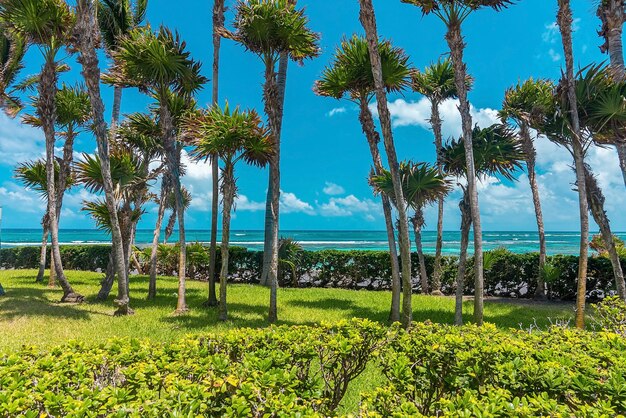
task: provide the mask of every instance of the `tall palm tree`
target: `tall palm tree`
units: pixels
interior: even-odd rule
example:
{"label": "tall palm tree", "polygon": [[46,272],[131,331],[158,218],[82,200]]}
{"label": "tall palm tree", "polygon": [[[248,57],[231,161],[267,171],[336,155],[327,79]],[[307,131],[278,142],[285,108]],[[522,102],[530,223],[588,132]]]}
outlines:
{"label": "tall palm tree", "polygon": [[[214,155],[211,159],[212,179],[211,227],[209,255],[208,299],[205,304],[210,307],[217,306],[217,301],[215,281],[216,266],[217,244],[218,213],[219,209],[219,170],[217,158]],[[212,85],[212,105],[217,106],[219,102],[219,66],[220,62],[221,30],[223,29],[225,19],[224,15],[225,9],[224,0],[214,0],[213,5],[213,52]]]}
{"label": "tall palm tree", "polygon": [[[171,210],[170,216],[167,223],[165,230],[165,235],[163,240],[163,244],[167,244],[167,242],[173,233],[177,217],[176,202],[175,194],[170,192],[166,197],[165,208]],[[183,202],[184,209],[186,210],[191,206],[192,196],[188,189],[182,186]]]}
{"label": "tall palm tree", "polygon": [[360,21],[365,31],[375,89],[375,93],[385,149],[387,156],[388,164],[394,187],[394,196],[399,214],[398,225],[401,260],[401,270],[403,291],[402,312],[402,324],[406,327],[410,327],[412,320],[412,311],[411,300],[412,292],[410,243],[408,227],[408,219],[405,207],[405,201],[401,184],[401,180],[391,124],[391,117],[388,107],[380,52],[378,48],[378,36],[374,11],[371,0],[359,0],[360,8]]}
{"label": "tall palm tree", "polygon": [[533,201],[539,238],[539,274],[537,278],[537,286],[534,298],[545,298],[545,285],[542,272],[546,262],[547,254],[545,232],[538,184],[536,172],[536,151],[531,133],[531,119],[538,112],[542,113],[549,107],[552,100],[552,93],[554,86],[550,81],[541,79],[537,80],[530,79],[511,88],[506,91],[500,116],[505,124],[507,120],[512,120],[519,128],[519,136],[526,160],[526,165]]}
{"label": "tall palm tree", "polygon": [[110,79],[122,85],[139,87],[148,91],[156,98],[159,104],[159,121],[163,137],[163,147],[165,151],[165,158],[176,199],[176,208],[178,217],[180,252],[178,273],[179,277],[179,292],[176,313],[182,313],[188,310],[185,297],[186,265],[186,248],[184,214],[184,204],[180,176],[180,155],[181,145],[177,138],[175,121],[171,106],[171,98],[172,94],[191,99],[207,80],[200,74],[201,64],[191,58],[186,49],[186,44],[179,36],[162,26],[155,34],[149,26],[132,30],[120,43],[112,55],[114,62],[109,73]]}
{"label": "tall palm tree", "polygon": [[513,0],[400,0],[404,3],[412,4],[420,8],[424,15],[433,14],[439,18],[446,26],[447,30],[445,37],[450,50],[450,56],[454,70],[462,124],[468,171],[467,182],[474,231],[475,263],[475,286],[474,313],[475,321],[479,324],[483,324],[483,290],[484,286],[482,244],[482,226],[480,216],[478,193],[476,186],[475,163],[473,154],[472,139],[473,124],[471,115],[466,82],[467,78],[467,69],[464,60],[464,54],[465,44],[462,33],[462,23],[474,12],[483,8],[490,8],[496,11],[500,11],[513,3]]}
{"label": "tall palm tree", "polygon": [[[604,42],[599,49],[604,53],[608,53],[613,74],[618,80],[622,81],[626,79],[626,69],[624,63],[623,42],[622,37],[623,31],[623,27],[626,17],[626,2],[623,0],[597,0],[597,9],[596,14],[600,18],[602,25],[599,34],[604,40]],[[623,176],[625,185],[626,185],[626,138],[613,138],[612,142],[616,147]]]}
{"label": "tall palm tree", "polygon": [[584,171],[584,149],[578,110],[578,105],[575,85],[572,34],[572,25],[573,21],[570,0],[557,0],[558,4],[557,22],[561,34],[566,66],[566,70],[562,82],[569,107],[569,115],[568,122],[571,135],[579,200],[579,206],[581,229],[578,280],[575,324],[579,328],[584,328],[584,315],[586,296],[586,281],[588,257],[589,227],[589,219],[586,186]]}
{"label": "tall palm tree", "polygon": [[[98,24],[105,50],[109,56],[118,47],[122,37],[126,36],[133,29],[140,26],[144,20],[146,15],[148,0],[97,0],[96,4]],[[112,108],[112,121],[110,127],[114,131],[119,122],[123,86],[114,84],[114,98]]]}
{"label": "tall palm tree", "polygon": [[22,61],[27,48],[25,43],[19,33],[8,33],[0,22],[0,109],[10,117],[15,117],[23,107],[20,99],[15,93],[15,85],[17,77],[23,66]]}
{"label": "tall palm tree", "polygon": [[238,42],[248,50],[260,57],[265,66],[265,81],[263,89],[263,96],[265,111],[272,136],[274,152],[269,163],[269,172],[268,199],[270,210],[265,214],[272,219],[265,224],[271,226],[271,231],[266,231],[270,236],[271,257],[266,257],[264,269],[267,273],[267,281],[270,286],[270,305],[268,318],[269,322],[275,322],[277,318],[276,298],[278,283],[278,244],[280,189],[280,134],[284,109],[281,102],[281,90],[278,83],[276,68],[282,54],[299,63],[318,56],[320,51],[318,46],[319,36],[308,28],[308,19],[302,10],[298,10],[291,0],[250,0],[238,2],[234,24],[234,32],[223,30],[223,35]]}
{"label": "tall palm tree", "polygon": [[69,7],[63,0],[8,0],[0,3],[0,18],[8,31],[23,39],[29,45],[34,45],[38,46],[43,55],[44,63],[39,77],[36,113],[40,121],[46,140],[46,164],[48,195],[48,211],[50,230],[52,237],[52,254],[55,266],[56,274],[64,293],[61,301],[68,302],[80,302],[84,298],[75,292],[65,277],[61,261],[58,236],[58,220],[56,214],[57,207],[54,176],[55,166],[54,148],[56,136],[55,128],[56,118],[56,96],[58,88],[57,56],[68,40],[74,19]]}
{"label": "tall palm tree", "polygon": [[[520,168],[525,157],[520,142],[511,129],[503,125],[497,124],[483,129],[476,126],[472,132],[472,144],[475,161],[475,173],[479,179],[491,176],[500,176],[510,180],[514,180],[513,173]],[[465,272],[470,229],[472,222],[469,191],[467,187],[462,185],[463,197],[460,202],[461,216],[461,245],[456,282],[457,289],[456,294],[455,323],[460,326],[463,322],[462,313],[462,304],[463,290],[465,283]],[[468,171],[465,154],[466,150],[464,142],[466,138],[462,137],[445,145],[442,150],[443,167],[448,174],[467,179]],[[474,258],[478,255],[474,248]]]}
{"label": "tall palm tree", "polygon": [[219,311],[219,319],[223,321],[227,320],[227,289],[231,211],[233,207],[237,191],[235,175],[235,167],[238,162],[242,161],[248,164],[260,167],[267,165],[272,158],[274,142],[270,138],[268,130],[264,127],[258,114],[254,111],[241,111],[238,107],[231,111],[227,103],[224,109],[215,106],[190,118],[189,129],[187,135],[193,142],[195,148],[193,152],[197,159],[206,159],[216,154],[223,163],[221,188],[223,199],[222,230],[220,286]]}
{"label": "tall palm tree", "polygon": [[96,140],[98,156],[101,162],[103,187],[106,206],[109,214],[109,220],[111,228],[112,248],[112,254],[118,276],[118,298],[116,302],[119,307],[116,312],[117,316],[132,314],[128,292],[128,276],[124,261],[125,252],[122,234],[118,217],[118,205],[111,175],[110,150],[110,144],[115,138],[115,129],[109,129],[104,118],[104,105],[101,93],[101,75],[97,50],[100,44],[100,38],[98,29],[96,7],[93,0],[76,0],[76,22],[74,26],[74,35],[71,41],[72,45],[78,52],[78,60],[82,68],[82,73],[91,103],[93,124],[92,128]]}
{"label": "tall palm tree", "polygon": [[[429,284],[422,244],[421,232],[425,223],[423,210],[426,206],[439,201],[441,197],[447,195],[451,189],[451,183],[442,173],[440,167],[434,167],[424,163],[409,162],[400,162],[400,168],[404,198],[407,202],[407,208],[411,207],[414,211],[414,216],[410,219],[413,227],[420,268],[420,278],[423,293],[429,293]],[[371,176],[370,181],[377,192],[388,195],[395,203],[394,197],[393,182],[390,171],[384,170],[381,174]]]}
{"label": "tall palm tree", "polygon": [[[376,128],[371,110],[369,106],[374,96],[374,83],[367,43],[364,38],[355,35],[348,39],[344,39],[338,47],[332,62],[324,71],[321,77],[316,83],[314,89],[318,95],[341,99],[345,97],[359,106],[359,120],[370,150],[375,175],[382,175],[384,168],[379,148],[380,136]],[[388,92],[398,92],[407,87],[410,70],[407,56],[400,48],[394,48],[389,41],[379,41],[379,49],[382,65],[384,82]],[[381,194],[382,206],[385,219],[392,271],[392,299],[390,320],[395,322],[400,320],[400,298],[401,292],[400,273],[392,210],[389,194]]]}
{"label": "tall palm tree", "polygon": [[[430,122],[434,135],[434,140],[437,156],[437,167],[441,169],[441,151],[443,143],[442,126],[442,122],[439,107],[446,100],[458,98],[454,75],[454,70],[450,59],[444,59],[432,64],[422,72],[416,70],[412,75],[412,90],[423,95],[429,100],[431,107],[431,113]],[[443,228],[444,202],[445,196],[442,195],[438,202],[438,212],[437,233],[432,285],[433,294],[441,294],[441,259],[443,240]],[[471,88],[472,81],[470,77],[467,77],[467,89]]]}

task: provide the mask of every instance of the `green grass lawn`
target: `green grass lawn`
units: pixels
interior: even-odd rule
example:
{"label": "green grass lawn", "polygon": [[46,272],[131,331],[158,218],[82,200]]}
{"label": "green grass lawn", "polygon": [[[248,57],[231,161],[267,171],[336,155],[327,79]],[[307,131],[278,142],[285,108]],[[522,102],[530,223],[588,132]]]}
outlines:
{"label": "green grass lawn", "polygon": [[[217,321],[217,310],[201,307],[207,296],[207,284],[195,281],[187,282],[187,297],[190,313],[180,316],[173,315],[176,302],[177,280],[171,277],[159,278],[157,299],[152,301],[146,301],[148,278],[144,276],[131,277],[131,297],[135,315],[127,317],[114,317],[113,294],[106,303],[94,300],[103,274],[68,270],[67,275],[75,290],[86,296],[86,302],[77,306],[58,303],[63,293],[58,287],[51,289],[45,284],[35,284],[36,270],[0,271],[0,282],[6,290],[6,295],[0,298],[0,352],[17,350],[21,345],[36,345],[45,348],[61,344],[71,339],[93,342],[100,342],[112,337],[135,337],[163,341],[172,340],[187,334],[217,332],[240,327],[266,327],[269,292],[265,287],[251,285],[229,285],[228,292],[229,322]],[[360,317],[386,323],[391,299],[391,292],[356,291],[333,289],[279,289],[278,300],[280,324],[308,324]],[[551,320],[572,318],[573,304],[535,303],[531,301],[493,300],[485,303],[485,320],[506,328],[526,328],[535,323],[541,326],[548,326]],[[454,298],[415,295],[413,299],[415,321],[453,322]],[[351,385],[341,407],[342,412],[356,411],[360,393],[372,389],[383,382],[377,366],[370,365]],[[472,300],[464,303],[464,313],[469,320],[472,313]]]}

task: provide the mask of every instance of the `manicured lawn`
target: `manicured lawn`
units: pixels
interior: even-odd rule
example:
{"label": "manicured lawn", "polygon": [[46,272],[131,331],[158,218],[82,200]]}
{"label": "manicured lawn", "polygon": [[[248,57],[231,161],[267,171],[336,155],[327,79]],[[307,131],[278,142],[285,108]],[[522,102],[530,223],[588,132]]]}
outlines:
{"label": "manicured lawn", "polygon": [[[37,272],[33,270],[0,271],[0,280],[7,293],[0,300],[0,352],[13,351],[24,345],[37,345],[45,348],[61,344],[71,339],[93,342],[100,342],[112,337],[137,337],[163,341],[172,340],[187,334],[214,332],[240,327],[267,327],[266,320],[269,292],[267,288],[250,285],[229,285],[228,294],[230,321],[218,322],[216,309],[202,308],[207,292],[207,284],[193,281],[187,282],[187,295],[190,312],[182,316],[173,315],[176,300],[177,280],[171,277],[159,278],[157,300],[146,301],[148,281],[146,276],[136,276],[131,278],[131,296],[135,315],[127,317],[114,317],[113,295],[105,302],[94,301],[102,274],[88,272],[68,271],[67,275],[75,290],[86,296],[88,301],[79,305],[60,304],[61,290],[33,282]],[[310,324],[359,317],[386,323],[391,297],[389,292],[354,291],[334,289],[279,289],[279,324]],[[573,304],[535,303],[529,301],[495,300],[485,303],[485,320],[504,328],[527,328],[535,323],[543,327],[549,325],[550,320],[573,318]],[[415,321],[453,323],[454,302],[453,298],[415,295],[413,301]],[[351,385],[341,407],[342,412],[352,412],[357,410],[360,393],[384,383],[377,366],[371,365]],[[472,301],[468,300],[463,307],[466,317],[471,319]]]}

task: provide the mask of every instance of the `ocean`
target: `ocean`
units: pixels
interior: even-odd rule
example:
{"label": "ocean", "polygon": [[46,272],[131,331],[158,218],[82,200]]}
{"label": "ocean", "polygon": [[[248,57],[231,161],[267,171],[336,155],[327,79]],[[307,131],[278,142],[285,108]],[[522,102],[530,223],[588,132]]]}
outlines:
{"label": "ocean", "polygon": [[[286,230],[281,232],[281,236],[295,239],[307,250],[335,249],[344,250],[387,250],[386,232],[382,231],[322,231]],[[485,250],[503,247],[515,253],[536,252],[539,246],[538,236],[537,232],[503,231],[488,231],[483,233]],[[104,244],[110,242],[108,235],[100,230],[92,229],[65,229],[60,231],[60,243],[68,245],[91,244]],[[548,254],[577,254],[580,234],[573,232],[546,232]],[[2,245],[6,247],[41,245],[41,229],[3,229],[2,234]],[[231,232],[231,245],[245,247],[252,250],[263,249],[263,231],[253,230],[236,230]],[[459,254],[460,233],[456,231],[446,231],[443,237],[444,241],[443,250],[444,254]],[[187,230],[186,234],[188,242],[210,242],[210,233],[206,230]],[[426,253],[433,254],[435,250],[436,231],[425,231],[423,235],[423,246]],[[137,230],[137,244],[141,246],[151,243],[153,230]],[[626,233],[618,233],[619,237],[626,240]],[[175,232],[170,241],[174,243],[177,237]],[[218,240],[222,238],[218,235]]]}

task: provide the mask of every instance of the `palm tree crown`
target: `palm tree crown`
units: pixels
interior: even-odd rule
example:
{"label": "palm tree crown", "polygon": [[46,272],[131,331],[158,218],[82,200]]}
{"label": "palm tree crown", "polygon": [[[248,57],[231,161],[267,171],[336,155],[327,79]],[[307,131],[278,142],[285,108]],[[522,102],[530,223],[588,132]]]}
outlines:
{"label": "palm tree crown", "polygon": [[98,0],[96,4],[98,23],[103,41],[107,52],[115,50],[120,42],[122,37],[127,35],[133,29],[139,26],[145,18],[146,14],[148,0],[137,0],[133,2],[132,0]]}
{"label": "palm tree crown", "polygon": [[[425,96],[434,103],[438,104],[448,99],[453,99],[457,98],[457,89],[454,76],[454,69],[449,58],[437,61],[429,66],[422,72],[418,70],[414,71],[411,75],[411,86],[414,91]],[[466,85],[469,90],[474,82],[471,77],[467,76]]]}

